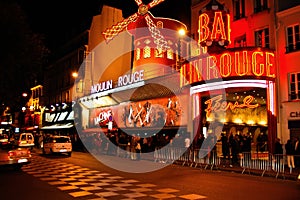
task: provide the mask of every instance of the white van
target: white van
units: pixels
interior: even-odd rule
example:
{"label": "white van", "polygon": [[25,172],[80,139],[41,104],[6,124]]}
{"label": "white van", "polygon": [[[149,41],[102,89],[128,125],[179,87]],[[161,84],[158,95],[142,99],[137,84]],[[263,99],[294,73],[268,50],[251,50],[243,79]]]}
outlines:
{"label": "white van", "polygon": [[21,133],[16,135],[15,134],[14,141],[14,146],[23,147],[29,147],[33,148],[35,144],[34,143],[34,137],[32,133]]}
{"label": "white van", "polygon": [[58,153],[65,153],[69,156],[71,156],[72,152],[72,145],[71,140],[69,136],[50,136],[44,140],[43,149],[43,154],[51,153],[49,154]]}

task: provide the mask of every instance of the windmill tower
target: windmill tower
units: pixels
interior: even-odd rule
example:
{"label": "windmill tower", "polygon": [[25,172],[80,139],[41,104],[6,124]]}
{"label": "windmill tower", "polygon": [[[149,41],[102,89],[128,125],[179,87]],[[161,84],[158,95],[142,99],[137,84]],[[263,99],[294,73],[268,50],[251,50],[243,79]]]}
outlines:
{"label": "windmill tower", "polygon": [[108,43],[121,32],[126,29],[133,37],[134,47],[134,53],[133,70],[143,66],[144,70],[146,65],[151,65],[151,76],[154,77],[158,75],[162,75],[168,73],[170,66],[175,66],[181,46],[180,36],[178,33],[179,29],[186,31],[186,26],[182,23],[174,19],[155,17],[151,14],[149,10],[163,2],[165,0],[154,0],[146,5],[142,3],[142,0],[135,0],[135,1],[139,7],[137,12],[102,32],[105,39]]}

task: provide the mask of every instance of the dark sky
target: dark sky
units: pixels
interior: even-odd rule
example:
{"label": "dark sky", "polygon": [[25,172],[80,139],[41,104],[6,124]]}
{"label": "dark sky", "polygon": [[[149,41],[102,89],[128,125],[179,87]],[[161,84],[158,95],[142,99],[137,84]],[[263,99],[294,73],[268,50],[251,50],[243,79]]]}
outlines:
{"label": "dark sky", "polygon": [[[48,45],[53,46],[63,43],[66,38],[70,38],[77,33],[89,28],[92,16],[99,14],[100,8],[104,4],[119,8],[123,10],[123,16],[127,17],[137,11],[137,6],[134,0],[61,0],[17,0],[25,11],[29,18],[33,31],[44,34],[48,41]],[[188,25],[189,19],[190,5],[189,0],[166,0],[150,10],[153,15],[159,17],[170,17],[182,21]],[[152,0],[142,0],[146,4]]]}

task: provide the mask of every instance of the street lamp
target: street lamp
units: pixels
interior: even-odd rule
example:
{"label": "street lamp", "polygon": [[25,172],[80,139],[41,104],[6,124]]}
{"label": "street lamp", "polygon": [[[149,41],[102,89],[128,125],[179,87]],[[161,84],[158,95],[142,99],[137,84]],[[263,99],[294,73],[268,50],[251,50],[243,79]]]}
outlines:
{"label": "street lamp", "polygon": [[182,46],[181,43],[182,38],[184,37],[186,33],[185,29],[182,28],[178,30],[178,36],[179,34],[178,41],[178,50],[177,61],[177,65],[176,63],[177,70],[180,70],[181,66],[183,62],[181,47]]}
{"label": "street lamp", "polygon": [[78,77],[78,73],[77,72],[73,72],[72,75],[73,78],[77,78]]}

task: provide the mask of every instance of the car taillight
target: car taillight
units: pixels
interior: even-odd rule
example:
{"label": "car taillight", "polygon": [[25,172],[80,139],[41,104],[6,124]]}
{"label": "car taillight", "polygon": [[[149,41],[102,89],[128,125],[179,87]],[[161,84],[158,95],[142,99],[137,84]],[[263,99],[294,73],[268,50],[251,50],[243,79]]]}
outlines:
{"label": "car taillight", "polygon": [[11,151],[8,152],[8,157],[11,157],[16,155],[16,153]]}

